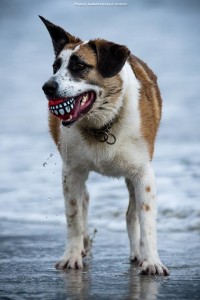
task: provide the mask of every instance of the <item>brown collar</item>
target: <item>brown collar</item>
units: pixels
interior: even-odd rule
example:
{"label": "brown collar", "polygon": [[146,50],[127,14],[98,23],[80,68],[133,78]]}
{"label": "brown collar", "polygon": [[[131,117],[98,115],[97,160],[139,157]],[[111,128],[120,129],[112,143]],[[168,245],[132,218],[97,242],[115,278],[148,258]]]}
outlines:
{"label": "brown collar", "polygon": [[111,128],[116,120],[116,118],[115,118],[102,127],[98,129],[94,128],[90,129],[85,129],[85,131],[93,135],[97,141],[102,142],[102,143],[105,142],[110,145],[111,145],[115,144],[116,140],[116,139],[115,135],[109,132]]}

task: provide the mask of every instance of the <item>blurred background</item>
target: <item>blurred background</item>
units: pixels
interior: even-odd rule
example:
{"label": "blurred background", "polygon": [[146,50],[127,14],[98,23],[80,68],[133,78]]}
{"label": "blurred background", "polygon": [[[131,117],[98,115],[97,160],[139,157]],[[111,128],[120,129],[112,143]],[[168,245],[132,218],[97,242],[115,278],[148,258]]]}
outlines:
{"label": "blurred background", "polygon": [[[153,164],[156,172],[159,199],[158,206],[158,230],[167,236],[172,232],[195,233],[200,231],[200,203],[199,199],[200,157],[199,153],[200,147],[200,34],[200,1],[188,0],[146,0],[122,1],[128,5],[120,6],[80,6],[80,2],[62,0],[58,1],[0,0],[0,75],[1,79],[0,124],[0,227],[2,235],[17,234],[33,229],[36,224],[42,227],[51,225],[65,228],[64,207],[61,186],[61,160],[48,132],[47,119],[47,102],[41,88],[43,84],[51,75],[54,56],[51,41],[47,31],[38,16],[39,14],[84,40],[100,37],[128,46],[132,53],[144,60],[156,72],[163,99],[163,116],[158,136]],[[110,231],[125,232],[125,214],[128,203],[128,196],[123,179],[114,180],[91,174],[88,184],[91,197],[90,220],[91,230],[104,228]]]}

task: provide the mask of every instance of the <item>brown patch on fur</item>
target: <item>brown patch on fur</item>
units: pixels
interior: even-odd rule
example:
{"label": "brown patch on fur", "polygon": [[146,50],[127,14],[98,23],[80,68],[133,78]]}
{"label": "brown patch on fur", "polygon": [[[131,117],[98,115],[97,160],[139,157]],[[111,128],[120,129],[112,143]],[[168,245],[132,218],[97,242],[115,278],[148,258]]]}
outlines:
{"label": "brown patch on fur", "polygon": [[73,199],[69,201],[69,204],[72,206],[76,206],[77,202],[75,199]]}
{"label": "brown patch on fur", "polygon": [[142,210],[149,211],[151,210],[150,206],[147,204],[143,204],[141,208]]}
{"label": "brown patch on fur", "polygon": [[96,67],[97,63],[96,58],[96,56],[94,52],[88,44],[82,44],[81,46],[80,44],[79,50],[76,52],[79,57],[83,59],[83,61],[84,61],[88,64],[94,67]]}
{"label": "brown patch on fur", "polygon": [[148,144],[149,151],[150,157],[152,160],[154,149],[154,143],[161,117],[162,101],[157,83],[157,77],[149,67],[141,60],[135,56],[131,55],[129,61],[136,77],[140,82],[141,86],[140,91],[140,101],[139,106],[141,118],[141,128],[142,134]]}
{"label": "brown patch on fur", "polygon": [[150,192],[151,191],[151,187],[149,186],[148,185],[145,189],[146,192]]}
{"label": "brown patch on fur", "polygon": [[66,50],[71,49],[69,50],[74,50],[76,46],[80,45],[82,42],[83,41],[77,42],[77,40],[75,40],[75,41],[66,45],[63,50]]}
{"label": "brown patch on fur", "polygon": [[63,188],[64,192],[68,193],[69,192],[69,188],[65,185],[63,183]]}
{"label": "brown patch on fur", "polygon": [[90,195],[86,194],[85,199],[85,200],[88,204],[89,200],[89,196]]}
{"label": "brown patch on fur", "polygon": [[67,214],[67,217],[71,219],[75,217],[77,215],[78,211],[77,209],[75,212],[71,214],[72,215]]}
{"label": "brown patch on fur", "polygon": [[60,151],[60,126],[61,122],[60,124],[60,119],[54,116],[53,114],[49,113],[49,130],[52,137],[54,141],[57,146],[59,151]]}
{"label": "brown patch on fur", "polygon": [[66,192],[70,191],[69,190],[69,188],[66,184],[66,175],[64,175],[62,183],[63,187],[63,191]]}
{"label": "brown patch on fur", "polygon": [[65,184],[66,182],[66,174],[65,176],[64,174],[62,183]]}

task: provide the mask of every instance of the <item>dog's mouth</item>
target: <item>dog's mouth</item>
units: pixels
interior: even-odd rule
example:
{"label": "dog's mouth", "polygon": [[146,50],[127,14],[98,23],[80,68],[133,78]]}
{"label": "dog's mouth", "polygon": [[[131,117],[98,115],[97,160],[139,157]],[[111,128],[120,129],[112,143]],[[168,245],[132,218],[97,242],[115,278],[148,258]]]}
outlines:
{"label": "dog's mouth", "polygon": [[69,125],[73,123],[77,120],[78,120],[80,116],[84,115],[89,111],[93,104],[96,98],[96,93],[93,91],[89,91],[74,97],[62,98],[54,98],[49,100],[49,111],[54,115],[62,120],[62,124],[65,126]]}

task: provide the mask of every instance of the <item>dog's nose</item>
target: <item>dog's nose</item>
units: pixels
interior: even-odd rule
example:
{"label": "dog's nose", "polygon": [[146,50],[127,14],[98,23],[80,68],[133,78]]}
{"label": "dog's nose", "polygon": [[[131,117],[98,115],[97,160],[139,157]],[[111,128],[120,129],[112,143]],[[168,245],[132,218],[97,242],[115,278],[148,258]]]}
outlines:
{"label": "dog's nose", "polygon": [[50,80],[48,81],[44,84],[42,88],[44,92],[47,96],[54,96],[58,88],[58,84],[57,82],[53,80]]}

